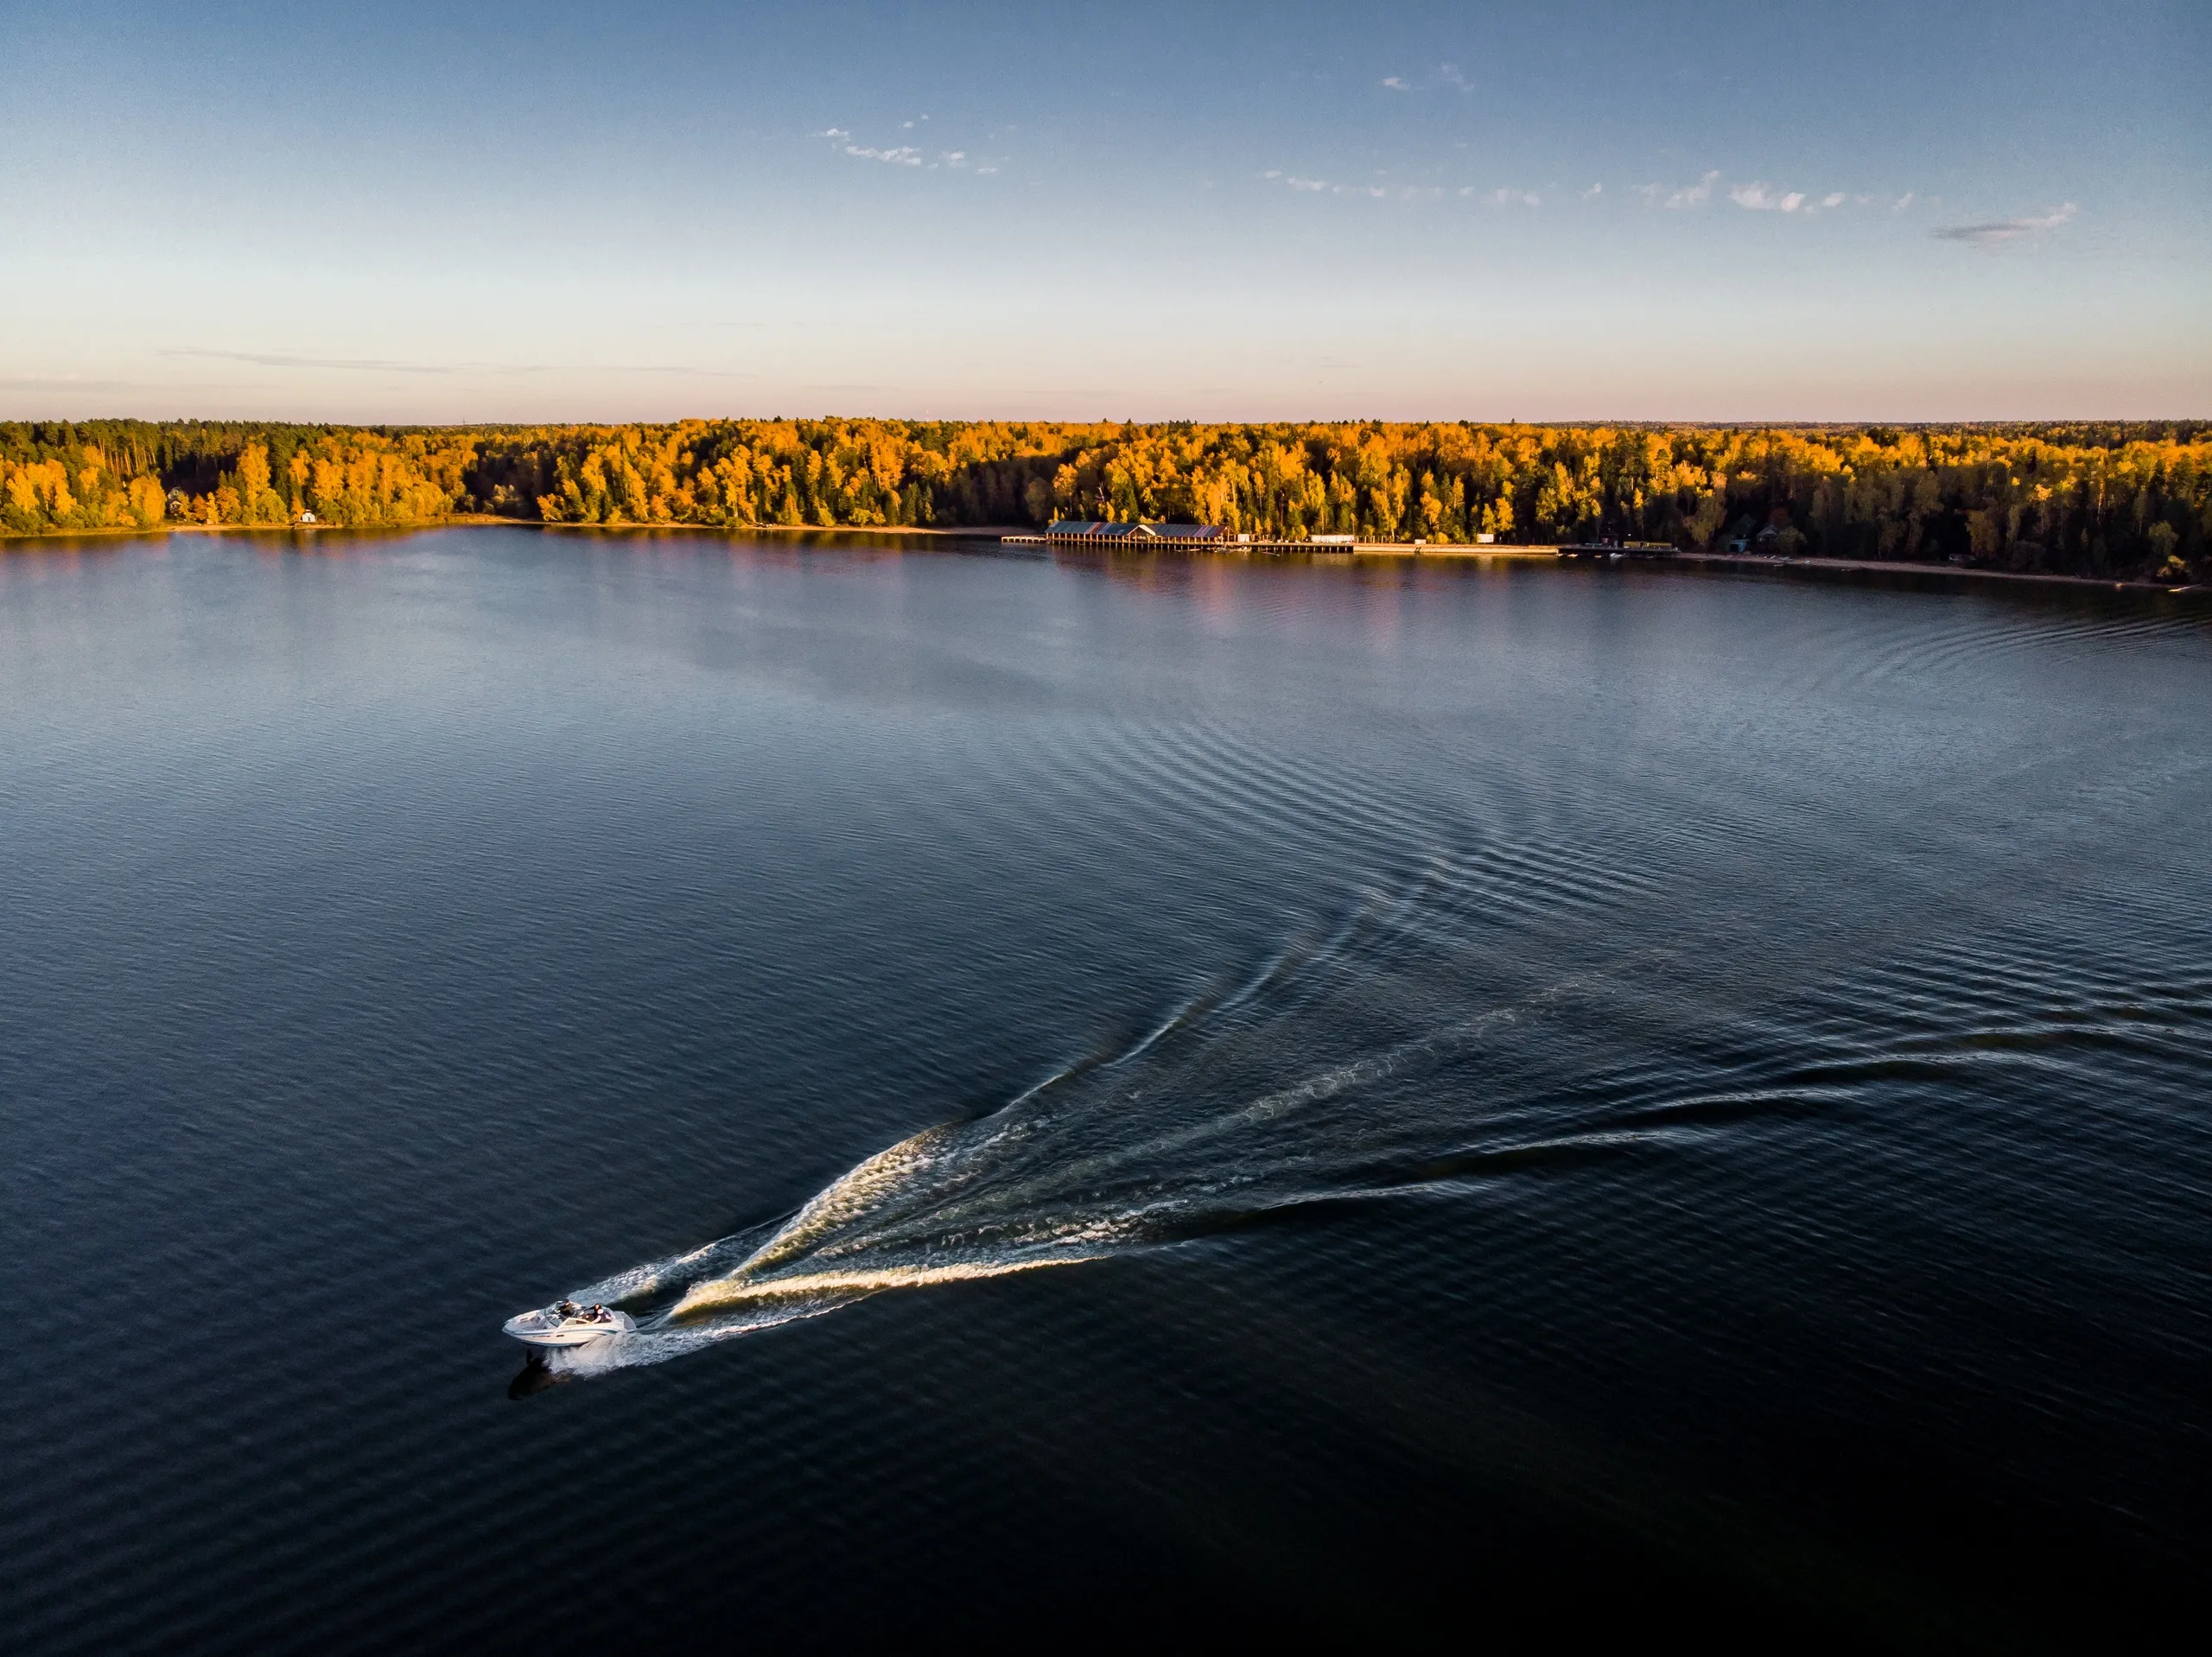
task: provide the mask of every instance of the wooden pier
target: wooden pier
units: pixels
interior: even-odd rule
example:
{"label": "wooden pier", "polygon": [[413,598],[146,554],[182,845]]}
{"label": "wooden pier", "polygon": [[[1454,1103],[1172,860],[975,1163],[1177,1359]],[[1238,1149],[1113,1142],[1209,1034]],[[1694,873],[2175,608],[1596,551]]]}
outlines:
{"label": "wooden pier", "polygon": [[[1564,549],[1550,545],[1412,542],[1395,543],[1328,539],[1293,540],[1227,535],[1110,535],[1044,531],[1006,533],[997,537],[1001,544],[1088,548],[1092,549],[1155,551],[1167,549],[1279,556],[1288,554],[1470,559],[1550,557],[1565,555]],[[1182,530],[1191,526],[1160,526]]]}

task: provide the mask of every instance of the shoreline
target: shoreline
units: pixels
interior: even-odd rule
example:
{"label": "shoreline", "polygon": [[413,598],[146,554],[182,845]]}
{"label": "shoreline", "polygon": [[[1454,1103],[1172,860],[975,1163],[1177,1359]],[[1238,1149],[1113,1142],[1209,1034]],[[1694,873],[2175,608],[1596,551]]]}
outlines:
{"label": "shoreline", "polygon": [[0,549],[92,539],[116,540],[177,535],[272,535],[309,536],[331,533],[363,535],[414,534],[454,528],[499,527],[540,531],[626,533],[675,532],[714,536],[775,534],[903,536],[994,541],[1019,531],[1020,525],[994,524],[971,527],[757,524],[731,525],[620,521],[584,524],[556,523],[477,513],[402,523],[346,525],[326,522],[270,524],[205,524],[165,520],[150,527],[116,526],[23,533],[0,531]]}
{"label": "shoreline", "polygon": [[2177,586],[2150,581],[2133,581],[2042,572],[2007,571],[1961,565],[1810,557],[1777,558],[1751,555],[1678,551],[1673,559],[1727,568],[1782,570],[1808,569],[1841,573],[1853,572],[1931,574],[1948,578],[2048,586],[2054,585],[2173,595],[2202,594],[2207,590],[2196,584]]}
{"label": "shoreline", "polygon": [[[177,535],[285,536],[415,534],[445,529],[491,527],[576,533],[677,533],[708,536],[766,535],[855,536],[1024,543],[1039,536],[1029,526],[998,524],[969,526],[757,524],[733,525],[636,523],[553,524],[478,512],[407,524],[346,525],[325,523],[251,525],[165,522],[149,528],[113,526],[60,532],[0,533],[0,553],[92,540],[113,541]],[[2202,598],[2212,594],[2212,585],[2183,585],[1911,562],[1762,556],[1678,549],[1669,556],[1637,561],[1640,565],[1692,564],[1723,569],[1928,576],[1961,581]],[[1554,544],[1267,543],[1221,541],[1057,547],[1055,550],[1160,551],[1281,557],[1294,551],[1307,556],[1348,559],[1392,558],[1414,561],[1558,562],[1558,549]]]}
{"label": "shoreline", "polygon": [[[1640,568],[1687,563],[1750,570],[1937,575],[1948,580],[1973,580],[2175,595],[2206,595],[2212,588],[2200,584],[2175,585],[2040,572],[2008,571],[1978,567],[1917,562],[1773,556],[1678,549],[1668,554],[1633,559]],[[1307,555],[1399,558],[1411,561],[1512,559],[1557,562],[1559,549],[1554,545],[1446,545],[1363,543],[1300,546]],[[1185,549],[1232,551],[1247,550],[1236,543],[1185,543]],[[1272,543],[1265,549],[1278,556],[1288,549],[1284,543]]]}

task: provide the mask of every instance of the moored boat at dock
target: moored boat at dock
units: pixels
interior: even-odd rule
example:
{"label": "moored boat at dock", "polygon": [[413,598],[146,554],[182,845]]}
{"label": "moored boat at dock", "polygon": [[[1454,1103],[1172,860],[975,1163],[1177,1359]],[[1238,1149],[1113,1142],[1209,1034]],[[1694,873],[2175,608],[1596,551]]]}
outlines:
{"label": "moored boat at dock", "polygon": [[1671,543],[1650,542],[1625,542],[1618,540],[1601,540],[1594,542],[1560,545],[1555,551],[1560,559],[1642,559],[1672,558],[1677,550]]}

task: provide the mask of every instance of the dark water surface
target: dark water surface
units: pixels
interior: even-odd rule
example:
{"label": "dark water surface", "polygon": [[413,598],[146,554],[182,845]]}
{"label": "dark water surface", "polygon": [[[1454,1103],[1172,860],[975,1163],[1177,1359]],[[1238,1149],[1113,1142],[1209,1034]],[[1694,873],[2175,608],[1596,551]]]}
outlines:
{"label": "dark water surface", "polygon": [[[1819,585],[1678,572],[1014,558],[992,552],[459,530],[391,539],[191,538],[0,553],[0,1257],[7,1294],[0,1605],[14,1649],[800,1647],[902,1638],[1446,1629],[1473,1641],[1616,1627],[2069,1646],[2204,1603],[2212,1382],[2212,625],[2173,604]],[[502,1319],[575,1291],[626,1297],[646,1329],[582,1361],[525,1374]]]}

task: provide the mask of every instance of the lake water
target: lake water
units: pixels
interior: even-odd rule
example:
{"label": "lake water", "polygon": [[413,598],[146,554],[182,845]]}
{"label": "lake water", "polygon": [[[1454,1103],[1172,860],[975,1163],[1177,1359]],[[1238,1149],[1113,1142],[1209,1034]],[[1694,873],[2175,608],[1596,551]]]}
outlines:
{"label": "lake water", "polygon": [[[183,537],[0,550],[0,1252],[7,1296],[0,1587],[15,1650],[579,1648],[1014,1638],[1449,1629],[1472,1640],[1674,1626],[1935,1643],[2067,1644],[2204,1603],[2212,1444],[2212,618],[2176,602],[1644,570],[1133,558],[480,529],[387,538]],[[569,1293],[629,1297],[640,1335],[532,1370],[501,1320]]]}

